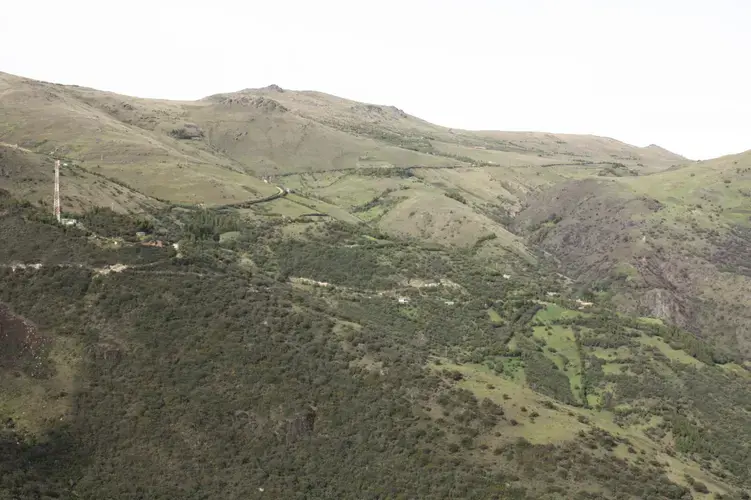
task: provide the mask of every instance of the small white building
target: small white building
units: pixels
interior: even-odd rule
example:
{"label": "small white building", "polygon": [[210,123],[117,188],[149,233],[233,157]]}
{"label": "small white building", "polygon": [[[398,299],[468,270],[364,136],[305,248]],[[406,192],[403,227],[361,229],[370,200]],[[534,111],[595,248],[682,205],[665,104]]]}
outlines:
{"label": "small white building", "polygon": [[401,304],[408,304],[410,301],[411,300],[407,297],[402,296],[398,297],[398,303]]}

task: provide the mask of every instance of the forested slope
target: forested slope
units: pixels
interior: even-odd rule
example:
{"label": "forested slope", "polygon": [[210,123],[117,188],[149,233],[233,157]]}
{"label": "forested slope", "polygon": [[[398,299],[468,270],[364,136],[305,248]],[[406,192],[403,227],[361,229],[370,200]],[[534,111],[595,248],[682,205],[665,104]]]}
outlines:
{"label": "forested slope", "polygon": [[[751,396],[748,373],[736,359],[717,360],[712,347],[685,331],[651,320],[618,316],[605,307],[577,303],[567,282],[551,270],[510,256],[500,268],[478,252],[422,245],[336,222],[249,222],[233,214],[181,209],[151,211],[147,222],[101,210],[83,216],[90,229],[58,227],[35,208],[4,195],[0,212],[3,234],[13,237],[0,243],[0,299],[5,348],[2,356],[0,498],[415,498],[707,498],[703,492],[738,499],[748,484]],[[132,234],[138,228],[165,245],[147,246]]]}

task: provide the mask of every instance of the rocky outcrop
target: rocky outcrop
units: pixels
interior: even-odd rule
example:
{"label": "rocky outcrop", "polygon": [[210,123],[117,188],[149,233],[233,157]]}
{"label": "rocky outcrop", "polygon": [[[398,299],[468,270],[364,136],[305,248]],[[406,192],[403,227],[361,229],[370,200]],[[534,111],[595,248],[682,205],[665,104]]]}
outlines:
{"label": "rocky outcrop", "polygon": [[223,104],[231,106],[240,106],[254,108],[267,113],[285,113],[290,110],[274,99],[262,96],[242,95],[228,95],[219,101]]}
{"label": "rocky outcrop", "polygon": [[182,127],[174,128],[170,133],[171,136],[177,139],[185,140],[200,139],[204,138],[204,132],[198,125],[191,123],[185,123]]}
{"label": "rocky outcrop", "polygon": [[731,348],[751,352],[751,336],[746,333],[751,327],[751,313],[738,306],[743,294],[751,295],[751,280],[746,274],[748,267],[748,233],[738,229],[721,234],[696,232],[690,225],[681,225],[680,219],[664,223],[670,215],[660,216],[665,206],[656,200],[638,195],[618,184],[593,180],[582,180],[559,185],[531,197],[514,222],[514,229],[526,236],[528,242],[553,255],[566,275],[571,276],[583,287],[608,290],[614,293],[613,301],[623,312],[660,318]]}

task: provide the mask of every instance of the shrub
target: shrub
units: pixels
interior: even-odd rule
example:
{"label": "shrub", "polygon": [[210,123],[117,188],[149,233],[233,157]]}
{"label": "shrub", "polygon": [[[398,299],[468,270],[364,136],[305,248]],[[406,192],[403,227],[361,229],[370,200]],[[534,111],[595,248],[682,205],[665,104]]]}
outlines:
{"label": "shrub", "polygon": [[202,129],[196,125],[191,123],[185,123],[183,127],[173,129],[170,133],[171,136],[177,139],[183,140],[200,139],[204,137],[204,133]]}
{"label": "shrub", "polygon": [[444,193],[445,195],[446,196],[460,202],[461,203],[467,205],[468,203],[466,199],[459,191],[455,190],[451,190]]}

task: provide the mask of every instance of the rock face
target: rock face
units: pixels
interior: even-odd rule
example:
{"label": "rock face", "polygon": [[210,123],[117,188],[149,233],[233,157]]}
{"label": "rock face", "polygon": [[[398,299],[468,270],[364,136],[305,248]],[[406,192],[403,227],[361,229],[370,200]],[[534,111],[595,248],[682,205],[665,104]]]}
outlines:
{"label": "rock face", "polygon": [[286,112],[290,110],[277,101],[269,98],[263,97],[257,97],[252,99],[249,104],[253,107],[268,112]]}
{"label": "rock face", "polygon": [[614,291],[613,301],[623,312],[659,318],[678,325],[700,335],[721,339],[723,344],[751,353],[751,313],[739,307],[743,295],[751,296],[751,279],[746,275],[748,263],[739,248],[748,248],[747,234],[740,230],[731,231],[721,237],[698,234],[688,225],[662,223],[670,217],[662,203],[623,189],[619,185],[595,180],[583,180],[560,185],[528,200],[527,207],[519,213],[514,223],[514,230],[526,235],[528,242],[555,256],[565,274],[574,277],[581,286]]}
{"label": "rock face", "polygon": [[263,90],[271,92],[285,93],[284,89],[279,86],[275,84],[272,84],[261,90]]}
{"label": "rock face", "polygon": [[230,106],[240,106],[252,108],[255,108],[263,112],[270,113],[276,112],[285,113],[289,111],[286,107],[277,101],[268,97],[238,94],[223,97],[220,101],[223,104]]}
{"label": "rock face", "polygon": [[400,119],[410,117],[404,111],[394,106],[385,106],[370,104],[357,104],[352,106],[351,107],[352,111],[365,118],[378,118],[382,119],[391,118]]}
{"label": "rock face", "polygon": [[643,306],[648,309],[651,316],[665,320],[672,321],[677,318],[684,316],[680,302],[672,292],[664,289],[650,289],[644,294],[643,301]]}
{"label": "rock face", "polygon": [[196,139],[200,139],[204,137],[204,132],[198,125],[191,123],[185,123],[182,127],[176,128],[172,130],[170,134],[177,139],[188,140]]}

